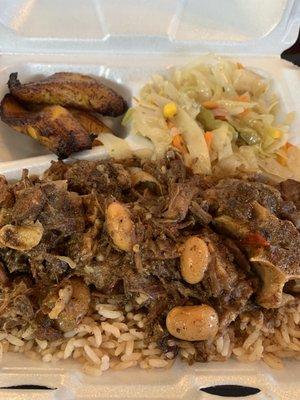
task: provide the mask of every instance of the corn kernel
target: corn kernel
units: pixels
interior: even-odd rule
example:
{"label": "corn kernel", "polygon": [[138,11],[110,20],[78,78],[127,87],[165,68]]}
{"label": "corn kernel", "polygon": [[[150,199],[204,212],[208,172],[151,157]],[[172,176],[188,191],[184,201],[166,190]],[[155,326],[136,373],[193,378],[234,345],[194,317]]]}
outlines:
{"label": "corn kernel", "polygon": [[175,116],[177,112],[177,107],[175,103],[173,102],[169,102],[171,103],[167,103],[163,108],[163,114],[165,118],[171,118]]}
{"label": "corn kernel", "polygon": [[278,139],[281,138],[282,134],[281,131],[277,130],[274,129],[271,133],[271,134],[274,139]]}

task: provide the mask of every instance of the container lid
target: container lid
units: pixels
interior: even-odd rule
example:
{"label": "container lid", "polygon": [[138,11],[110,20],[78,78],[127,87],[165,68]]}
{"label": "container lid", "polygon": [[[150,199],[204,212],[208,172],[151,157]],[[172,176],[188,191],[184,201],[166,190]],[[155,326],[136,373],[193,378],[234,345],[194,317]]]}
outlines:
{"label": "container lid", "polygon": [[0,53],[69,53],[86,52],[143,53],[194,53],[213,52],[259,54],[279,54],[296,40],[300,22],[300,2],[296,0],[166,0],[92,0],[0,0]]}

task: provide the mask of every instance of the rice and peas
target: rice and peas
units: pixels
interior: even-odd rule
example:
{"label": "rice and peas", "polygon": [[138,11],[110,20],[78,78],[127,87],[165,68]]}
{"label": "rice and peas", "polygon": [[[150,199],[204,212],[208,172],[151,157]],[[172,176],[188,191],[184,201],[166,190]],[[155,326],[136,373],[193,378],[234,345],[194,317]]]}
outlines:
{"label": "rice and peas", "polygon": [[[22,354],[31,359],[52,363],[62,360],[71,359],[82,365],[82,369],[85,373],[98,376],[108,369],[121,370],[137,366],[143,369],[160,368],[169,368],[173,365],[177,351],[180,358],[185,361],[190,362],[195,354],[195,348],[193,342],[175,340],[169,340],[168,344],[170,349],[175,348],[164,354],[156,343],[145,340],[145,327],[147,315],[140,313],[134,313],[130,304],[126,305],[125,310],[121,310],[115,304],[97,304],[89,316],[85,317],[76,329],[65,333],[63,339],[51,342],[32,338],[33,330],[29,328],[24,330],[14,330],[11,334],[0,332],[0,348],[1,356],[8,351]],[[300,301],[287,294],[285,300],[286,304],[274,312],[273,318],[268,320],[267,316],[261,312],[255,317],[245,314],[241,315],[235,327],[229,326],[222,334],[218,334],[211,344],[211,352],[209,360],[224,361],[232,357],[243,362],[249,362],[262,360],[272,368],[283,368],[282,358],[292,358],[300,360]],[[241,331],[243,339],[234,337],[237,330]]]}

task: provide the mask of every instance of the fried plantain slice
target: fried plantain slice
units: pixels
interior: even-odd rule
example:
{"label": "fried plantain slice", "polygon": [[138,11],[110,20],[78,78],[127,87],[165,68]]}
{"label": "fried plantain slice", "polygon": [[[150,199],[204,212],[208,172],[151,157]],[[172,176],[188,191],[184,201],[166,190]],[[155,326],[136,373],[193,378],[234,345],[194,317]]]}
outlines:
{"label": "fried plantain slice", "polygon": [[68,112],[69,110],[75,119],[76,118],[78,121],[84,128],[87,132],[98,135],[98,134],[103,133],[113,133],[113,131],[100,120],[98,116],[91,112],[87,111],[80,110],[72,108],[68,108]]}
{"label": "fried plantain slice", "polygon": [[27,111],[11,94],[6,94],[0,105],[0,114],[1,120],[19,132],[30,136],[39,142],[57,155],[59,159],[63,159],[75,152],[91,148],[94,136],[88,133],[84,128],[73,116],[67,109],[57,105],[47,106],[39,111]]}
{"label": "fried plantain slice", "polygon": [[8,85],[11,94],[23,102],[43,104],[58,104],[62,106],[78,108],[79,109],[99,112],[100,114],[115,117],[121,115],[126,111],[127,107],[126,103],[122,97],[113,90],[102,84],[93,78],[88,76],[76,73],[58,72],[40,81],[25,84],[21,84],[18,78],[18,73],[12,73],[9,78]]}
{"label": "fried plantain slice", "polygon": [[[93,112],[81,110],[73,108],[66,108],[73,116],[83,127],[88,133],[96,136],[101,133],[109,133],[114,134],[111,128],[110,128],[105,124],[101,120],[97,114]],[[46,106],[41,104],[27,104],[26,107],[28,111],[40,111]],[[101,144],[100,140],[96,137],[93,142],[93,146]]]}

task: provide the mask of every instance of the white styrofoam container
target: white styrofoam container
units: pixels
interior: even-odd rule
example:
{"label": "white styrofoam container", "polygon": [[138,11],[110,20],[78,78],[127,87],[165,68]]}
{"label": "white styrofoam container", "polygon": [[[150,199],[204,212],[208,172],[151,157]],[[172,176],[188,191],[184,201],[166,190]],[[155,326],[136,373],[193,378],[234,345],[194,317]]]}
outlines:
{"label": "white styrofoam container", "polygon": [[[183,65],[197,55],[212,52],[235,57],[245,64],[274,79],[275,89],[282,95],[284,111],[296,111],[298,115],[292,128],[293,141],[300,144],[300,71],[295,66],[280,59],[280,53],[295,41],[300,23],[300,0],[80,0],[0,0],[0,98],[7,91],[6,84],[10,73],[18,71],[22,82],[58,71],[76,71],[100,77],[112,87],[119,85],[117,90],[129,100],[152,74],[169,67]],[[260,388],[261,392],[247,398],[260,399],[298,399],[300,395],[300,369],[298,362],[288,361],[283,371],[272,370],[262,363],[240,364],[233,360],[224,363],[197,364],[190,367],[178,361],[173,369],[166,371],[145,371],[134,369],[122,372],[107,372],[99,378],[84,376],[72,362],[58,363],[53,365],[30,361],[15,354],[8,354],[0,366],[0,388],[24,384],[43,385],[57,390],[22,390],[0,389],[0,399],[76,399],[80,400],[95,399],[212,399],[216,397],[202,392],[200,388],[214,385],[231,384],[243,385]],[[0,171],[10,179],[19,178],[22,168],[29,168],[31,172],[38,173],[49,166],[49,161],[56,158],[31,139],[17,133],[0,122]],[[73,156],[88,159],[105,157],[105,151],[101,147]]]}

